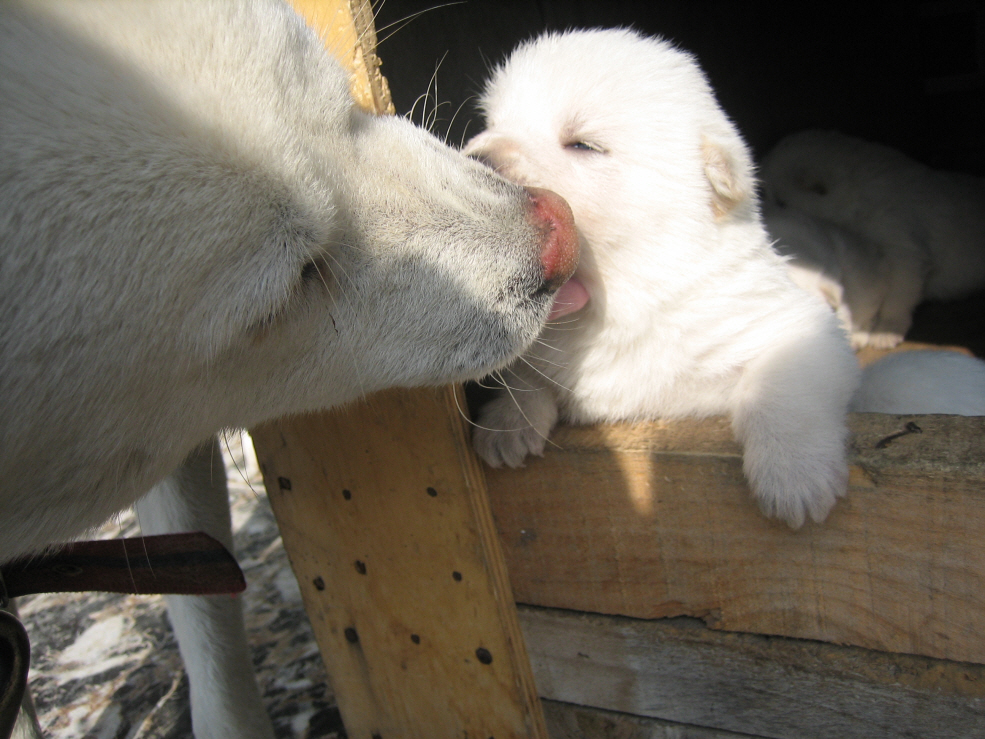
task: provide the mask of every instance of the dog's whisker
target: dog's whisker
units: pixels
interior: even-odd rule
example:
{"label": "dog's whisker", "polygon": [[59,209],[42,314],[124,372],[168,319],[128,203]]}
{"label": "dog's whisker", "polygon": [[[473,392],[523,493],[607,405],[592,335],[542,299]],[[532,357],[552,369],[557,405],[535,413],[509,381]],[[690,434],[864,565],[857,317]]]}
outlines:
{"label": "dog's whisker", "polygon": [[525,361],[531,361],[535,360],[543,364],[562,369],[566,369],[569,365],[566,363],[555,362],[541,356],[530,353],[524,357],[520,357]]}
{"label": "dog's whisker", "polygon": [[472,98],[471,96],[461,102],[453,114],[448,124],[444,138],[444,142],[447,146],[449,136],[456,120],[464,107]]}
{"label": "dog's whisker", "polygon": [[[520,359],[532,370],[549,382],[565,391],[570,393],[571,390],[535,366],[532,362],[521,356]],[[561,368],[564,366],[548,362],[548,364]]]}
{"label": "dog's whisker", "polygon": [[436,64],[430,80],[429,81],[427,91],[428,96],[434,101],[431,113],[428,116],[426,125],[422,126],[429,132],[433,134],[438,118],[439,103],[438,84],[438,73],[441,66],[447,57],[448,52],[446,51]]}
{"label": "dog's whisker", "polygon": [[[352,346],[346,342],[349,355],[357,371],[355,375],[356,381],[361,399],[365,399],[367,392],[363,386],[364,369]],[[329,255],[346,277],[353,289],[358,300],[366,302],[352,279],[346,272],[337,259]],[[340,313],[340,306],[333,291],[328,290],[329,297],[332,302],[334,315]],[[333,278],[341,285],[341,282],[330,264],[326,262],[326,266],[332,274]],[[332,320],[333,326],[337,334],[338,330],[333,317]]]}
{"label": "dog's whisker", "polygon": [[471,419],[469,415],[461,406],[457,392],[454,395],[456,407],[460,415],[467,423],[475,428],[498,433],[503,432],[513,433],[525,430],[524,428],[510,429],[496,429],[484,426]]}
{"label": "dog's whisker", "polygon": [[541,431],[532,423],[520,404],[517,400],[509,386],[506,386],[506,389],[517,408],[520,414],[527,423],[529,425],[526,427],[531,429],[548,444],[550,444],[556,448],[560,449],[560,446],[551,440],[546,434]]}
{"label": "dog's whisker", "polygon": [[[245,446],[243,438],[244,433],[242,429],[223,429],[218,436],[221,443],[225,445],[226,457],[232,464],[241,479],[253,493],[255,497],[259,497],[259,493],[254,487],[253,483],[249,475],[249,471],[246,466],[245,453]],[[229,436],[231,432],[235,432],[239,434],[239,444],[242,455],[238,456],[233,450],[230,444]],[[240,457],[243,460],[244,466],[240,467]]]}
{"label": "dog's whisker", "polygon": [[[505,372],[518,376],[511,366],[506,368],[495,372],[491,375],[500,383],[500,388],[505,389],[511,388],[511,387],[502,373]],[[518,390],[520,388],[512,388]]]}
{"label": "dog's whisker", "polygon": [[[514,376],[521,382],[529,386],[525,387],[518,387],[514,386],[512,389],[518,392],[541,392],[544,388],[530,385],[529,378],[519,372],[511,366],[505,370]],[[524,357],[519,357],[525,364],[529,365],[528,358]],[[542,374],[539,370],[537,374]]]}
{"label": "dog's whisker", "polygon": [[[426,101],[428,93],[427,91],[417,97],[412,105],[410,110],[405,116],[409,121],[414,122],[414,116],[418,104],[424,102],[424,106],[426,109]],[[422,126],[423,128],[424,116],[422,111]]]}
{"label": "dog's whisker", "polygon": [[544,339],[538,336],[533,342],[535,345],[543,347],[553,352],[558,353],[565,353],[565,350],[553,345]]}
{"label": "dog's whisker", "polygon": [[[381,45],[405,28],[420,16],[432,11],[463,4],[465,4],[464,0],[460,0],[457,2],[450,2],[437,5],[423,9],[376,29],[377,37],[377,46]],[[395,26],[399,26],[382,38],[378,34],[391,29]],[[374,10],[374,14],[378,13],[385,3],[381,2],[378,7]]]}
{"label": "dog's whisker", "polygon": [[[360,301],[366,303],[365,298],[360,291],[354,280],[349,274],[339,259],[329,252],[324,255],[339,269],[350,287]],[[330,263],[326,261],[325,265],[329,270],[335,280],[341,288],[345,289],[344,285]]]}
{"label": "dog's whisker", "polygon": [[[506,371],[518,378],[523,383],[528,385],[528,387],[523,387],[509,386],[503,379],[503,387],[518,393],[536,393],[543,392],[545,388],[541,387],[529,386],[529,382],[528,378],[522,376],[511,367],[507,367]],[[561,385],[546,375],[521,357],[520,359],[530,366],[537,374],[543,377],[553,384],[564,389]]]}
{"label": "dog's whisker", "polygon": [[465,143],[467,139],[468,128],[472,121],[470,119],[466,121],[459,144],[459,150],[463,150],[465,147]]}

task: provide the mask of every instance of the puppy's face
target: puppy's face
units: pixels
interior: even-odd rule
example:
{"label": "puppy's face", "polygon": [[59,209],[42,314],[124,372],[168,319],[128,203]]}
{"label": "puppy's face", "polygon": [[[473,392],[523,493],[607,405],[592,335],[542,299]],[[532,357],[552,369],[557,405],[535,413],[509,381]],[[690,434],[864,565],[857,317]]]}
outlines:
{"label": "puppy's face", "polygon": [[724,219],[749,198],[752,189],[751,164],[743,143],[717,105],[708,84],[690,56],[659,40],[646,38],[629,31],[609,30],[547,35],[521,47],[494,73],[482,98],[487,130],[472,139],[464,150],[513,180],[547,187],[560,193],[572,206],[579,228],[593,245],[618,246],[643,228],[657,234],[673,220],[714,221]]}

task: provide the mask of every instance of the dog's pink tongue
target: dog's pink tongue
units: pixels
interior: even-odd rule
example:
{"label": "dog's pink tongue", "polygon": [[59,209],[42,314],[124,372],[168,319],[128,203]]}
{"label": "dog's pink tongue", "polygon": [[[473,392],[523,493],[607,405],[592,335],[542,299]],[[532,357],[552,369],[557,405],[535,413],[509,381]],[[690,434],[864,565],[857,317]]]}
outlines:
{"label": "dog's pink tongue", "polygon": [[555,296],[548,320],[554,320],[579,310],[589,301],[589,294],[585,287],[576,277],[572,277],[560,287]]}

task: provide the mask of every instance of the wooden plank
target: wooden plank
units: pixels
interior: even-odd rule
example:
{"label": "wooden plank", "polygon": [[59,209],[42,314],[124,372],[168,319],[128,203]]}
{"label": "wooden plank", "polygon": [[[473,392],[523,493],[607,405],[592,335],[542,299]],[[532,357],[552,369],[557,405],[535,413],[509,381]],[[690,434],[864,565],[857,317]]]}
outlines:
{"label": "wooden plank", "polygon": [[547,737],[481,474],[471,450],[453,389],[378,394],[362,407],[268,425],[252,431],[267,489],[350,738],[430,739]]}
{"label": "wooden plank", "polygon": [[[852,417],[851,490],[822,525],[809,524],[797,532],[761,516],[742,477],[740,451],[725,419],[558,429],[544,458],[532,459],[524,470],[486,470],[490,496],[518,601],[529,604],[646,618],[687,615],[703,618],[712,628],[805,638],[985,664],[985,419],[941,416],[903,417],[858,413]],[[880,444],[912,421],[922,429]]]}
{"label": "wooden plank", "polygon": [[549,733],[552,739],[760,739],[749,735],[670,722],[559,702],[544,700],[543,704]]}
{"label": "wooden plank", "polygon": [[[778,739],[901,739],[905,737],[964,739],[985,735],[985,667],[773,637],[716,632],[692,618],[646,621],[523,607],[520,614],[540,690],[546,698],[715,729]],[[684,736],[705,737],[702,733],[685,733]],[[586,731],[575,736],[600,736]],[[656,733],[652,736],[682,736]]]}
{"label": "wooden plank", "polygon": [[[357,739],[521,739],[546,739],[546,730],[517,618],[504,561],[488,505],[483,477],[468,443],[455,389],[382,394],[339,412],[286,420],[251,431],[272,505],[350,738]],[[296,7],[352,73],[353,95],[364,109],[379,113],[394,112],[375,51],[372,11],[369,0],[294,0]]]}
{"label": "wooden plank", "polygon": [[387,82],[381,71],[381,62],[376,54],[377,40],[373,20],[373,11],[369,0],[290,0],[293,6],[319,34],[328,49],[353,75],[352,94],[358,104],[366,111],[382,114],[391,114],[395,112]]}

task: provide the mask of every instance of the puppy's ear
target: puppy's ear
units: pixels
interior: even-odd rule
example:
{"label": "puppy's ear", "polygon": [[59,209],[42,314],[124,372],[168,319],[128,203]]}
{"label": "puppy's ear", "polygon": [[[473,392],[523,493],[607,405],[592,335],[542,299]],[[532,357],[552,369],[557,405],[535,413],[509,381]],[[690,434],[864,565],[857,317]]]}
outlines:
{"label": "puppy's ear", "polygon": [[739,205],[753,196],[755,186],[750,160],[741,142],[737,153],[733,156],[734,143],[715,139],[705,134],[702,138],[702,154],[705,173],[712,189],[712,197],[711,206],[716,220],[723,220]]}

